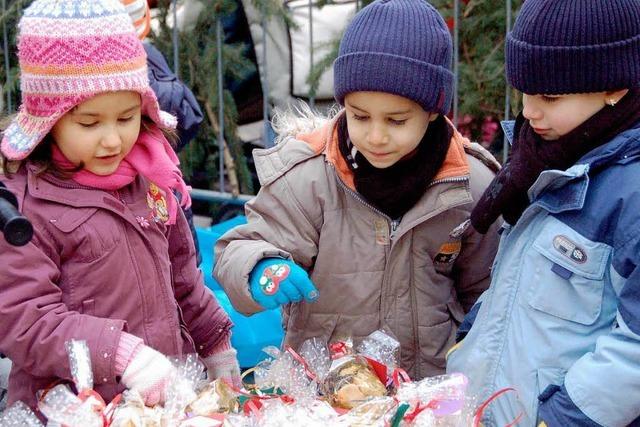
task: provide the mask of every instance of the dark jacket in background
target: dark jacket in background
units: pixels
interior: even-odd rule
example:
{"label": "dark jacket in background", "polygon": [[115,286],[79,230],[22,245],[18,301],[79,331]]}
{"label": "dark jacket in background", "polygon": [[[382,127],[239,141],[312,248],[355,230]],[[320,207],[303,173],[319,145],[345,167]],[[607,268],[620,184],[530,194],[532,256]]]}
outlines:
{"label": "dark jacket in background", "polygon": [[[147,55],[147,59],[149,83],[156,95],[161,110],[166,111],[177,117],[178,125],[176,130],[179,138],[175,151],[179,153],[197,134],[200,124],[203,120],[203,114],[193,93],[172,71],[163,55],[156,47],[149,43],[143,43]],[[194,241],[198,266],[202,260],[198,245],[198,241],[191,208],[184,210]]]}
{"label": "dark jacket in background", "polygon": [[161,109],[170,113],[177,117],[178,123],[177,131],[179,138],[176,152],[181,151],[196,135],[200,124],[203,120],[203,114],[193,93],[172,71],[162,53],[154,46],[148,43],[143,43],[147,56],[148,74],[150,85],[156,94]]}

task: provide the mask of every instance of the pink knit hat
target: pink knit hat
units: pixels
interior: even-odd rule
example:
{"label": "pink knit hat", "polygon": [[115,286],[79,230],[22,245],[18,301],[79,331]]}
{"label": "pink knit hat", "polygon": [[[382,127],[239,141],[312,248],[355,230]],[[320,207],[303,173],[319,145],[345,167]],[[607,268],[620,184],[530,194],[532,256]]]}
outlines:
{"label": "pink knit hat", "polygon": [[16,117],[4,133],[0,149],[8,160],[20,160],[26,158],[62,116],[75,106],[100,93],[115,91],[137,91],[142,97],[142,113],[162,127],[176,128],[176,118],[159,109],[157,99],[148,81],[145,51],[130,18],[122,4],[117,0],[36,0],[24,12],[19,24],[18,49],[21,77],[22,104]]}

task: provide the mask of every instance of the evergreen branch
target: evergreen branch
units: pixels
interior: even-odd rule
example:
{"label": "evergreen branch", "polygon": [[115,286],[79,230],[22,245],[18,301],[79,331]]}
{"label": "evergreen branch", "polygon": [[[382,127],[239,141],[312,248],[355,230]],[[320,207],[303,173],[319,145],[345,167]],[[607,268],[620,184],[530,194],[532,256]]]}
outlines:
{"label": "evergreen branch", "polygon": [[8,7],[0,16],[0,25],[4,24],[11,18],[18,16],[19,12],[34,0],[15,0],[15,2]]}
{"label": "evergreen branch", "polygon": [[313,97],[316,95],[323,73],[330,68],[337,57],[338,56],[341,38],[341,36],[321,45],[323,46],[329,46],[330,50],[316,63],[311,65],[310,71],[306,81],[309,86],[309,96]]}

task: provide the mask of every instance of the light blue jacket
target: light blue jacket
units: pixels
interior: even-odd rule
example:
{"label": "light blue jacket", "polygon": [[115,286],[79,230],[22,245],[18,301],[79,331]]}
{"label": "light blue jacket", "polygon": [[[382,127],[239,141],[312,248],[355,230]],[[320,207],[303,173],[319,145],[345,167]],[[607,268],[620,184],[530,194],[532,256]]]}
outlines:
{"label": "light blue jacket", "polygon": [[447,372],[464,372],[470,378],[470,391],[481,403],[496,391],[506,387],[514,387],[518,393],[507,393],[492,403],[485,413],[485,426],[505,426],[521,412],[525,414],[519,426],[535,426],[547,401],[555,399],[553,420],[545,419],[548,425],[594,425],[613,426],[640,425],[640,127],[624,132],[608,143],[592,151],[566,171],[552,170],[543,172],[528,192],[531,203],[515,226],[504,225],[499,249],[493,266],[491,287],[480,297],[476,320],[463,342],[448,355]]}

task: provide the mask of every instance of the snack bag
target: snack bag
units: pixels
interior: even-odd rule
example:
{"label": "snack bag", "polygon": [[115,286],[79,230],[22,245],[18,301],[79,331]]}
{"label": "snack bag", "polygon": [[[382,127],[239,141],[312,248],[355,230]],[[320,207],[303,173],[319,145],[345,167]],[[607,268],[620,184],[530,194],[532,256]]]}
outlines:
{"label": "snack bag", "polygon": [[374,397],[381,397],[387,395],[387,389],[365,357],[353,354],[353,343],[350,338],[332,343],[330,347],[332,363],[328,373],[323,383],[323,390],[330,403],[334,406],[347,409],[351,409]]}

